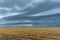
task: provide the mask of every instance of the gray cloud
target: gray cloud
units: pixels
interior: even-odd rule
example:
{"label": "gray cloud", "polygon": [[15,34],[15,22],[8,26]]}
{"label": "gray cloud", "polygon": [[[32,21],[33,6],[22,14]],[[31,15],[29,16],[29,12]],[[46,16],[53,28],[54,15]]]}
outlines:
{"label": "gray cloud", "polygon": [[[59,23],[59,20],[60,20],[59,18],[60,16],[57,16],[60,15],[60,1],[59,0],[43,0],[41,1],[41,0],[0,0],[0,21],[1,22],[0,25],[4,25],[5,26],[6,25],[7,26],[8,25],[8,26],[18,26],[19,25],[19,26],[23,24],[28,24],[29,25],[30,24],[31,26],[34,26],[35,25],[36,26],[36,25],[39,25],[39,26],[50,26],[51,25],[51,26],[60,26],[60,25],[59,25],[60,23]],[[47,23],[49,23],[48,25]],[[57,15],[57,14],[59,14]],[[57,19],[55,20],[55,19]],[[35,15],[35,16],[34,16]],[[57,21],[57,22],[56,22]],[[51,24],[50,24],[51,23]],[[24,26],[25,26],[25,25]]]}

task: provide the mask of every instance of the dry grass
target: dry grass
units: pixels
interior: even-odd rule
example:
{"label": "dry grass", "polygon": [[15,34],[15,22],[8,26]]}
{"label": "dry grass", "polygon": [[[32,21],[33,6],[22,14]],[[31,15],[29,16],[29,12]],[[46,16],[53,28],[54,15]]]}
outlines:
{"label": "dry grass", "polygon": [[60,40],[60,28],[0,28],[0,40]]}

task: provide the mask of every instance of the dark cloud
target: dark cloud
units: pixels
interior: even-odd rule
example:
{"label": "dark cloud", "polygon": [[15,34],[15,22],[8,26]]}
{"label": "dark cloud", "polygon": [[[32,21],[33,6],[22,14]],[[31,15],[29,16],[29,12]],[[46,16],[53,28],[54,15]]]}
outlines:
{"label": "dark cloud", "polygon": [[[59,21],[60,19],[59,18],[60,17],[60,1],[57,0],[57,1],[55,1],[53,0],[53,1],[52,0],[50,1],[49,0],[43,0],[43,1],[40,1],[40,0],[3,0],[0,2],[0,22],[2,22],[0,24],[1,26],[4,25],[4,26],[20,26],[20,25],[24,25],[25,26],[24,24],[26,24],[26,25],[28,24],[28,25],[30,24],[31,26],[36,26],[37,25],[37,26],[60,26],[59,24],[60,24],[60,21]],[[37,16],[34,16],[34,15],[37,15]],[[38,15],[37,14],[38,14]],[[41,14],[41,15],[40,15]]]}

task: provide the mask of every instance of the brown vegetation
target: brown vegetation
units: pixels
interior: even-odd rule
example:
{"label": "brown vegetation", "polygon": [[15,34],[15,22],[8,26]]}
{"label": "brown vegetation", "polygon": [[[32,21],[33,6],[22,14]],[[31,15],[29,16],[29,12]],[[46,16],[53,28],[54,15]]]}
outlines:
{"label": "brown vegetation", "polygon": [[0,40],[60,40],[60,28],[0,28]]}

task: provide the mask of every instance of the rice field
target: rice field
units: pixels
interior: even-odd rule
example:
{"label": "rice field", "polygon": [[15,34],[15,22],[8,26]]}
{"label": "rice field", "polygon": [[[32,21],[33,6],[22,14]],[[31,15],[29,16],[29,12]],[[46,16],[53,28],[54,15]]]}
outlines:
{"label": "rice field", "polygon": [[60,40],[60,28],[0,28],[0,40]]}

